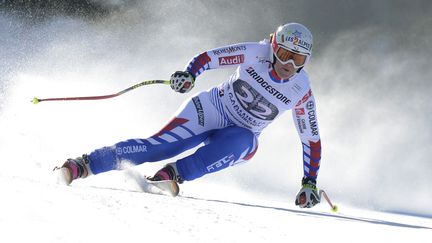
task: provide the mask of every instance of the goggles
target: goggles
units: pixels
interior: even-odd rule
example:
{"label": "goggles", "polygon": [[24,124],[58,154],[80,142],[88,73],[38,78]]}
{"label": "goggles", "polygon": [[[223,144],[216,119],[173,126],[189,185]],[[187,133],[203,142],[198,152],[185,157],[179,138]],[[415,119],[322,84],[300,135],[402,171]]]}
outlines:
{"label": "goggles", "polygon": [[297,53],[291,51],[280,46],[279,46],[276,51],[275,54],[276,57],[280,63],[284,65],[290,63],[297,69],[304,66],[306,62],[308,56]]}

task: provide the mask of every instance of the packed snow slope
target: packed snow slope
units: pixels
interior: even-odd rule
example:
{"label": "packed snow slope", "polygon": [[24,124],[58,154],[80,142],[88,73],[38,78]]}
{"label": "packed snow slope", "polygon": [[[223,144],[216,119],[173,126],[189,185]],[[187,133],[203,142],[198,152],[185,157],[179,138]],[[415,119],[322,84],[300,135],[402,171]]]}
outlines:
{"label": "packed snow slope", "polygon": [[[427,1],[412,1],[409,5],[401,1],[328,1],[319,4],[306,1],[224,1],[206,2],[194,0],[186,4],[175,1],[94,1],[50,1],[46,4],[31,0],[24,4],[3,0],[0,4],[0,186],[1,193],[0,212],[0,242],[64,242],[169,240],[215,242],[252,242],[311,239],[345,242],[347,237],[354,242],[377,240],[408,242],[430,239],[432,235],[431,149],[432,89],[430,64],[432,31],[431,3]],[[192,56],[208,49],[237,42],[256,41],[266,38],[279,25],[290,21],[301,22],[311,29],[315,36],[314,57],[306,68],[310,75],[317,102],[323,153],[318,184],[340,208],[339,213],[331,213],[325,202],[310,210],[296,208],[293,203],[302,175],[302,157],[301,146],[290,115],[284,116],[261,134],[259,150],[252,161],[183,185],[180,198],[172,198],[141,193],[136,180],[128,174],[130,170],[146,175],[152,174],[168,161],[137,166],[96,176],[73,183],[70,187],[57,184],[52,168],[62,164],[64,160],[130,138],[146,138],[159,130],[171,117],[181,103],[194,94],[224,82],[234,70],[213,70],[200,75],[191,94],[175,94],[168,86],[156,85],[143,87],[116,98],[102,101],[31,103],[32,98],[98,95],[114,93],[144,80],[169,78],[172,72],[182,69]]]}
{"label": "packed snow slope", "polygon": [[[2,242],[133,242],[139,241],[178,242],[258,242],[301,241],[312,238],[324,242],[369,242],[400,242],[427,241],[432,235],[432,219],[428,218],[361,210],[339,204],[340,213],[331,213],[328,209],[328,205],[322,204],[311,210],[302,210],[294,207],[292,203],[272,201],[270,198],[238,192],[230,188],[208,185],[204,188],[199,186],[185,185],[183,195],[175,198],[141,193],[136,183],[125,171],[112,176],[104,182],[94,180],[90,183],[80,183],[71,187],[56,185],[44,180],[15,176],[0,176],[2,191],[8,197],[3,197],[0,221],[2,232],[0,238]],[[105,186],[111,183],[112,188],[101,188],[99,184]]]}

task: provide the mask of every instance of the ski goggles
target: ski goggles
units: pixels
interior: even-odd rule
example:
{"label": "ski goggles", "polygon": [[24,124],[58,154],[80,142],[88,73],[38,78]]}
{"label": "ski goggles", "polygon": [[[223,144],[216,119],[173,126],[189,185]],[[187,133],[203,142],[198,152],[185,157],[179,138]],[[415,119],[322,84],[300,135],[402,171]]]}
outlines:
{"label": "ski goggles", "polygon": [[297,69],[304,66],[306,62],[308,56],[297,53],[291,51],[280,46],[279,46],[276,51],[275,54],[276,58],[278,59],[280,63],[284,65],[290,63]]}

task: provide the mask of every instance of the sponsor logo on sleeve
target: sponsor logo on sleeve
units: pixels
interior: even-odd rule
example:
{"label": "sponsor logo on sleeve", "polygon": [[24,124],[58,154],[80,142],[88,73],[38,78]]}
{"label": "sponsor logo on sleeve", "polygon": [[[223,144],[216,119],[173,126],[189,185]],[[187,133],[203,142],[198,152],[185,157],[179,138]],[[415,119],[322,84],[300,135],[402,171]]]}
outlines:
{"label": "sponsor logo on sleeve", "polygon": [[230,54],[234,52],[241,51],[245,51],[247,49],[245,45],[241,45],[237,46],[233,46],[217,49],[212,51],[214,55],[217,55]]}
{"label": "sponsor logo on sleeve", "polygon": [[297,126],[299,130],[299,131],[302,135],[307,128],[306,127],[305,119],[299,118],[297,118]]}
{"label": "sponsor logo on sleeve", "polygon": [[315,105],[313,101],[311,100],[312,101],[308,101],[306,104],[306,108],[309,110],[314,109]]}
{"label": "sponsor logo on sleeve", "polygon": [[201,101],[200,101],[199,97],[194,97],[192,100],[196,109],[198,118],[198,124],[202,126],[204,126],[204,112]]}
{"label": "sponsor logo on sleeve", "polygon": [[312,135],[318,135],[318,126],[317,122],[316,113],[314,107],[315,109],[315,103],[312,101],[308,101],[306,105],[306,107],[308,111],[308,115],[309,125],[311,129]]}
{"label": "sponsor logo on sleeve", "polygon": [[307,94],[299,101],[297,101],[299,102],[295,105],[298,106],[302,104],[308,100],[312,95],[312,91],[310,89]]}
{"label": "sponsor logo on sleeve", "polygon": [[219,65],[223,66],[226,65],[233,65],[240,64],[244,62],[244,56],[242,53],[241,55],[227,56],[223,57],[219,57]]}
{"label": "sponsor logo on sleeve", "polygon": [[296,115],[299,116],[305,115],[305,111],[304,108],[296,108],[295,111]]}

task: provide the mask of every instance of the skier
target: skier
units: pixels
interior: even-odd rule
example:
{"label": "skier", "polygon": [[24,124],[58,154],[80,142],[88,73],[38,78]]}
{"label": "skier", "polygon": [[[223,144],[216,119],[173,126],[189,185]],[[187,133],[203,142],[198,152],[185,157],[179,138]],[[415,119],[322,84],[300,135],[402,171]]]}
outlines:
{"label": "skier", "polygon": [[321,145],[318,127],[315,101],[307,73],[303,68],[310,60],[312,53],[312,33],[304,26],[297,23],[289,23],[279,27],[269,38],[259,42],[241,43],[222,47],[204,52],[194,57],[187,65],[185,71],[176,71],[170,78],[171,87],[175,92],[185,93],[191,90],[197,77],[206,70],[237,67],[233,75],[219,86],[200,93],[185,102],[170,122],[157,133],[147,139],[132,139],[98,149],[75,159],[68,159],[61,168],[67,171],[65,175],[68,184],[78,178],[84,178],[91,174],[97,174],[116,169],[121,169],[123,163],[127,161],[135,165],[168,159],[204,143],[193,154],[166,165],[149,178],[150,181],[161,181],[170,180],[179,183],[196,179],[203,176],[249,160],[253,157],[258,147],[258,138],[263,129],[286,111],[291,110],[303,148],[303,161],[304,175],[301,181],[301,188],[296,197],[295,204],[302,208],[310,208],[321,201],[317,191],[316,183],[321,157]]}

